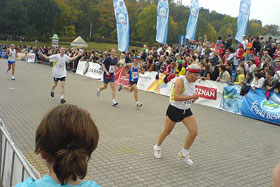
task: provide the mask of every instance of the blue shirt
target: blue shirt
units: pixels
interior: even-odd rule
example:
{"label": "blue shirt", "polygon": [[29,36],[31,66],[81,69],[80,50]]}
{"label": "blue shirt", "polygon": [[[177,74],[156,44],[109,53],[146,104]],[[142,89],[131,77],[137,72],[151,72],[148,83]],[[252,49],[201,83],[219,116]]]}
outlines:
{"label": "blue shirt", "polygon": [[140,67],[139,64],[136,68],[132,65],[131,69],[128,71],[129,75],[129,81],[136,82],[138,82],[139,74],[138,69],[139,71]]}
{"label": "blue shirt", "polygon": [[34,179],[30,178],[27,179],[23,182],[16,185],[15,187],[101,187],[94,181],[85,180],[79,184],[74,186],[75,185],[68,184],[62,185],[57,183],[53,178],[48,175],[44,175],[41,179],[35,181]]}

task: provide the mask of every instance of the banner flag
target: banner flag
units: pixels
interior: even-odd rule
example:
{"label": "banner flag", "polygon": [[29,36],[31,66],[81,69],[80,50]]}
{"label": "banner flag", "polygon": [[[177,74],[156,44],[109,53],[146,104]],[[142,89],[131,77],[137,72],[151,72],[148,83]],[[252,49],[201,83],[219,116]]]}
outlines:
{"label": "banner flag", "polygon": [[129,18],[128,14],[127,9],[123,0],[113,0],[115,17],[116,19],[117,30],[118,46],[118,50],[122,52],[130,50],[129,49]]}
{"label": "banner flag", "polygon": [[187,27],[186,32],[186,39],[190,40],[194,40],[195,38],[196,31],[198,19],[199,13],[199,0],[191,0],[190,13],[190,14]]}
{"label": "banner flag", "polygon": [[238,30],[236,34],[235,39],[241,43],[244,36],[246,35],[248,23],[250,14],[251,4],[251,0],[241,0],[240,6],[238,19],[237,24],[237,28]]}
{"label": "banner flag", "polygon": [[169,14],[169,9],[168,0],[158,0],[157,15],[157,29],[156,40],[158,43],[165,44],[167,43],[168,30]]}

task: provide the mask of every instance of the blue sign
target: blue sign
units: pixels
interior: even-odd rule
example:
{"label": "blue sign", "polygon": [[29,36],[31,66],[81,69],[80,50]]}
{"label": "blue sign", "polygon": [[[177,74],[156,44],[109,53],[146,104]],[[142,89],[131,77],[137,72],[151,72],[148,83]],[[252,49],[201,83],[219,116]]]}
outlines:
{"label": "blue sign", "polygon": [[113,0],[115,17],[116,19],[117,30],[118,46],[118,50],[122,52],[124,51],[128,51],[129,49],[129,19],[127,9],[123,0]]}
{"label": "blue sign", "polygon": [[280,94],[277,94],[271,91],[269,99],[266,97],[265,90],[260,89],[256,89],[255,92],[251,89],[249,91],[245,96],[240,96],[241,86],[239,85],[228,85],[224,87],[223,97],[220,106],[221,109],[226,111],[256,119],[280,125]]}
{"label": "blue sign", "polygon": [[157,15],[157,27],[156,40],[158,43],[165,44],[167,43],[168,29],[169,13],[169,9],[168,0],[158,0]]}
{"label": "blue sign", "polygon": [[280,94],[277,94],[273,92],[269,92],[271,93],[271,95],[269,99],[266,98],[265,91],[263,90],[257,89],[254,93],[251,89],[245,96],[241,106],[241,111],[242,115],[260,120],[266,121],[272,123],[276,123],[274,124],[280,125]]}
{"label": "blue sign", "polygon": [[236,34],[235,39],[241,43],[244,36],[246,35],[248,23],[250,14],[251,4],[251,0],[241,0],[240,6],[238,19],[237,24],[237,26],[238,30]]}
{"label": "blue sign", "polygon": [[186,32],[186,39],[190,40],[194,40],[195,38],[196,31],[198,19],[199,13],[199,0],[191,0],[190,13],[190,14],[187,27]]}

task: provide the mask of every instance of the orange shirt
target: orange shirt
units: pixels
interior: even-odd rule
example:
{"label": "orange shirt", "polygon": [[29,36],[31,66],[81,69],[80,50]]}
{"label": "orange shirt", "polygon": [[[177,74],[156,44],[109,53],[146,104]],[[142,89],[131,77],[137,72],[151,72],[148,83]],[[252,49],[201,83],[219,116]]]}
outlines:
{"label": "orange shirt", "polygon": [[[252,48],[253,47],[253,43],[251,42],[247,44],[246,47],[247,48]],[[249,49],[247,49],[246,53],[249,54],[251,54],[253,50]]]}

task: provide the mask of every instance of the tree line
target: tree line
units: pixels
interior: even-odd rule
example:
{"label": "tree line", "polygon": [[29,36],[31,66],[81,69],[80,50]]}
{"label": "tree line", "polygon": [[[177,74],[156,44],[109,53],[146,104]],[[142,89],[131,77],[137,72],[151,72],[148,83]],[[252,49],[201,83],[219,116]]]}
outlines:
{"label": "tree line", "polygon": [[[48,41],[51,36],[55,33],[59,35],[61,39],[70,40],[77,36],[81,36],[88,41],[102,40],[106,41],[116,41],[117,35],[116,25],[112,0],[0,0],[0,39],[8,39],[41,40]],[[130,40],[132,44],[135,41],[152,44],[155,44],[157,7],[157,0],[124,0],[128,11],[130,23]],[[219,36],[225,39],[228,34],[235,36],[237,29],[237,18],[211,11],[207,9],[201,8],[198,21],[196,37],[207,35],[211,41],[216,41]],[[174,0],[169,0],[170,11],[168,37],[168,43],[177,43],[179,34],[185,34],[190,11],[189,7],[177,5]],[[262,22],[258,20],[250,20],[247,34],[250,36],[257,36],[264,35],[269,33],[275,36],[280,35],[278,25],[262,25]]]}

